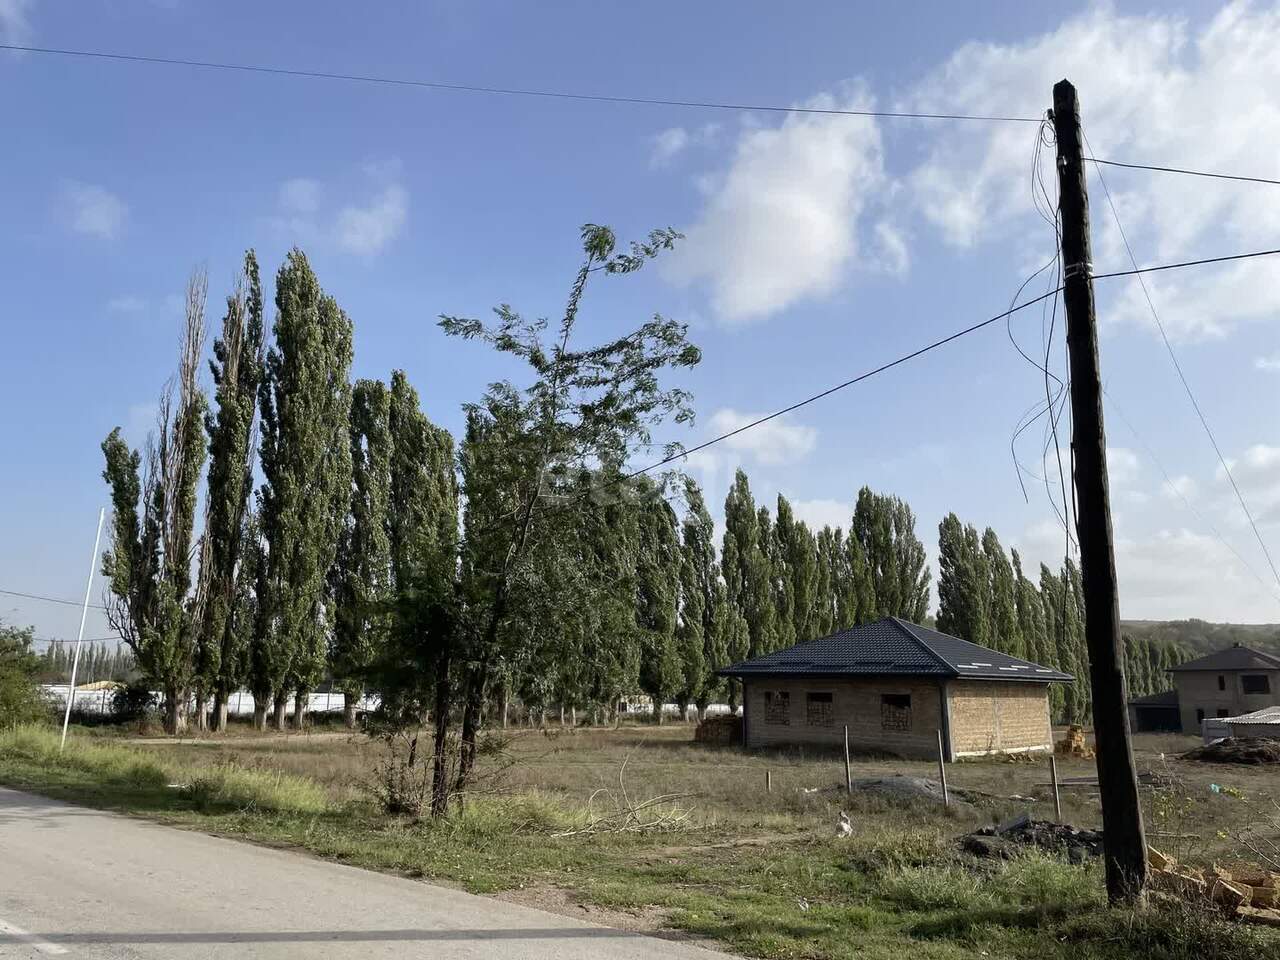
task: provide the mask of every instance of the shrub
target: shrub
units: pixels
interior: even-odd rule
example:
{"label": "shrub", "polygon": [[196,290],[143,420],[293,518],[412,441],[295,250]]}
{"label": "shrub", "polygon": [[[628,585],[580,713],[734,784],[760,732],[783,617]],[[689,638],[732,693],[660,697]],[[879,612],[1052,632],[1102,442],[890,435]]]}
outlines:
{"label": "shrub", "polygon": [[0,624],[0,722],[6,726],[14,726],[46,720],[50,713],[50,705],[41,692],[37,679],[39,661],[32,649],[34,631],[31,627],[20,629]]}
{"label": "shrub", "polygon": [[157,707],[156,695],[143,681],[134,681],[125,686],[120,687],[114,692],[112,700],[112,718],[118,722],[135,722],[144,720],[153,715]]}

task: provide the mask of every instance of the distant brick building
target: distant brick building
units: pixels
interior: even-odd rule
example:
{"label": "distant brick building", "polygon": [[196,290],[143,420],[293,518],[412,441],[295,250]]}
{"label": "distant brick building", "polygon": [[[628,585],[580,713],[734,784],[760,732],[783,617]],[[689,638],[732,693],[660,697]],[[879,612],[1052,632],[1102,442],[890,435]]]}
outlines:
{"label": "distant brick building", "polygon": [[841,745],[847,724],[851,746],[913,757],[936,757],[940,730],[947,759],[994,753],[1052,750],[1052,738],[1047,690],[1050,683],[1072,681],[1069,675],[895,618],[885,618],[721,669],[719,674],[741,680],[743,687],[743,742],[748,748],[793,744]]}
{"label": "distant brick building", "polygon": [[1280,657],[1238,645],[1177,665],[1171,669],[1176,690],[1182,731],[1188,733],[1198,733],[1202,722],[1207,718],[1235,717],[1271,706],[1280,706]]}

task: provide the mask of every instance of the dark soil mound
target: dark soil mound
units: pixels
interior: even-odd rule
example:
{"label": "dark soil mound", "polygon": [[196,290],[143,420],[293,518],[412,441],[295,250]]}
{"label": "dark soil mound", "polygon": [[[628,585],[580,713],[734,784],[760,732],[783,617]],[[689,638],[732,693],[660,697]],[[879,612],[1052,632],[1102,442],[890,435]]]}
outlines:
{"label": "dark soil mound", "polygon": [[1250,765],[1280,763],[1280,739],[1226,739],[1213,744],[1192,750],[1182,755],[1182,759],[1202,762],[1244,764]]}

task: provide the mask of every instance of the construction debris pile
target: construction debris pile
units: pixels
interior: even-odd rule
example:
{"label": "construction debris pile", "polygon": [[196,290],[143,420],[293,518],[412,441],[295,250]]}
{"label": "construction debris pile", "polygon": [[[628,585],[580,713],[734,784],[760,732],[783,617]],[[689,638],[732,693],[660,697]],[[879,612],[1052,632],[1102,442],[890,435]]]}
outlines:
{"label": "construction debris pile", "polygon": [[1095,754],[1093,749],[1088,744],[1083,725],[1073,724],[1068,727],[1066,736],[1055,744],[1055,752],[1059,755],[1077,757],[1086,759],[1093,758]]}
{"label": "construction debris pile", "polygon": [[1280,927],[1280,873],[1254,867],[1226,868],[1216,865],[1208,871],[1180,864],[1172,857],[1148,846],[1148,859],[1151,869],[1150,887],[1161,894],[1187,900],[1210,900],[1219,906],[1229,915],[1248,922]]}
{"label": "construction debris pile", "polygon": [[1072,863],[1082,863],[1088,858],[1101,856],[1103,852],[1103,836],[1101,831],[1075,828],[1069,825],[1034,819],[1024,814],[1005,824],[993,827],[984,827],[959,839],[962,850],[984,859],[1012,859],[1024,847],[1035,847],[1066,856]]}
{"label": "construction debris pile", "polygon": [[694,733],[694,742],[722,745],[742,743],[742,718],[731,714],[705,717],[696,727]]}
{"label": "construction debris pile", "polygon": [[1246,764],[1250,765],[1280,763],[1280,739],[1224,739],[1208,745],[1194,749],[1182,755],[1182,759],[1203,762]]}

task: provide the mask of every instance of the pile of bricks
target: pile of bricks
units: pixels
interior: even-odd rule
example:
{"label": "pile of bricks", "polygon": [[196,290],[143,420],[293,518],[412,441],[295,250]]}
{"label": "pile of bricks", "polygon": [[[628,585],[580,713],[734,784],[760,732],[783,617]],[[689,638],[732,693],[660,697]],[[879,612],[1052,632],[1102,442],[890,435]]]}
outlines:
{"label": "pile of bricks", "polygon": [[1060,755],[1073,756],[1087,759],[1094,757],[1094,750],[1088,745],[1083,726],[1077,724],[1069,725],[1065,738],[1055,743],[1055,752]]}
{"label": "pile of bricks", "polygon": [[742,717],[730,715],[720,715],[704,718],[695,729],[694,738],[696,742],[726,745],[740,743],[742,739]]}
{"label": "pile of bricks", "polygon": [[1151,867],[1151,887],[1157,891],[1184,899],[1211,900],[1230,915],[1246,921],[1280,928],[1280,873],[1254,868],[1235,869],[1229,870],[1216,865],[1207,871],[1178,864],[1174,858],[1148,846],[1148,860]]}

